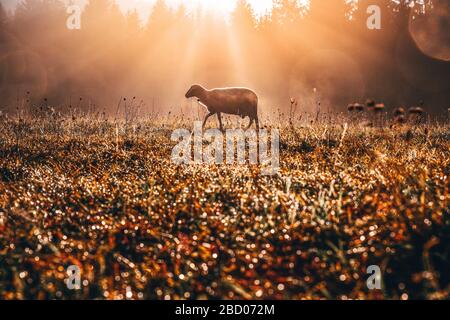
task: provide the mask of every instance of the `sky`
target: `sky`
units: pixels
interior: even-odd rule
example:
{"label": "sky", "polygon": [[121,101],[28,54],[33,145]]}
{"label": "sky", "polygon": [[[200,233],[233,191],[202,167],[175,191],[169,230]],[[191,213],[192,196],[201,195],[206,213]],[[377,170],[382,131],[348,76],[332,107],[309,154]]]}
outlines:
{"label": "sky", "polygon": [[[222,13],[226,15],[232,11],[237,0],[165,0],[171,7],[175,8],[181,4],[184,4],[189,10],[199,5],[212,10]],[[136,8],[144,19],[146,18],[151,10],[152,6],[156,0],[115,0],[125,12],[126,11]],[[248,0],[257,15],[263,15],[272,8],[272,0]],[[8,10],[13,10],[21,0],[0,0]],[[82,4],[87,2],[87,0],[75,0],[73,1]]]}

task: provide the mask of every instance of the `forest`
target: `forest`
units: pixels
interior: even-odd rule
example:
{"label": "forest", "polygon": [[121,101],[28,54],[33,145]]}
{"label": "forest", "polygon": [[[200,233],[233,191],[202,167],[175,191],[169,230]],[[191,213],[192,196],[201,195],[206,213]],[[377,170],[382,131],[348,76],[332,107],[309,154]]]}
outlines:
{"label": "forest", "polygon": [[[293,0],[275,0],[271,11],[258,16],[245,0],[239,0],[228,18],[202,9],[191,10],[182,5],[175,8],[166,4],[163,0],[156,0],[147,20],[136,10],[122,11],[115,2],[108,0],[91,1],[83,7],[80,29],[70,30],[65,26],[69,15],[66,9],[67,3],[56,0],[24,0],[13,11],[4,9],[0,1],[0,109],[6,112],[36,108],[45,103],[66,112],[70,107],[86,110],[94,109],[111,114],[115,113],[117,102],[121,97],[134,98],[141,103],[142,113],[161,112],[185,113],[193,106],[182,95],[192,83],[200,83],[208,87],[242,86],[254,88],[260,95],[262,111],[288,110],[290,98],[298,99],[301,110],[314,111],[318,103],[326,110],[343,110],[350,103],[375,98],[392,108],[425,104],[428,112],[436,114],[446,113],[449,99],[449,61],[424,54],[418,47],[411,36],[411,28],[423,28],[420,21],[440,10],[448,15],[448,3],[444,1],[415,1],[405,1],[375,0],[371,1],[315,0],[306,3]],[[366,9],[369,4],[379,5],[382,10],[382,29],[371,30],[366,27],[368,16]],[[448,55],[448,36],[444,33],[439,40],[441,49]],[[440,32],[432,32],[435,38]],[[410,25],[417,22],[417,27]]]}
{"label": "forest", "polygon": [[[271,10],[263,14],[245,1],[239,0],[229,15],[213,10],[218,0],[202,0],[211,10],[172,5],[160,0],[152,3],[148,20],[141,10],[124,11],[123,1],[91,0],[81,8],[80,28],[67,28],[71,2],[52,0],[24,0],[12,10],[10,0],[0,16],[0,300],[126,300],[284,300],[384,300],[450,299],[450,162],[448,1],[413,1],[275,0]],[[368,28],[368,4],[381,8],[381,29]],[[262,130],[244,132],[248,119]],[[226,162],[220,157],[226,142]],[[211,117],[204,129],[200,121]],[[226,129],[226,141],[221,131],[210,128]],[[270,130],[270,149],[265,138]],[[221,88],[240,85],[248,88]],[[237,134],[228,140],[228,132]]]}

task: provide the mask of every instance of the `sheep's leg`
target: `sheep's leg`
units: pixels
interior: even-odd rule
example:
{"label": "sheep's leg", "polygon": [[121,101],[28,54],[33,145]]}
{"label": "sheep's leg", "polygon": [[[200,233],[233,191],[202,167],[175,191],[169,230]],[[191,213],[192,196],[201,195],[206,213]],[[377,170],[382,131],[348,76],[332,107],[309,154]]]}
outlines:
{"label": "sheep's leg", "polygon": [[214,115],[216,113],[210,113],[205,117],[202,127],[204,130],[207,121],[210,117]]}
{"label": "sheep's leg", "polygon": [[224,132],[223,126],[222,122],[221,113],[217,113],[219,122],[220,130],[222,132]]}
{"label": "sheep's leg", "polygon": [[250,122],[246,129],[246,131],[249,130],[253,123],[255,119],[254,118],[250,118]]}
{"label": "sheep's leg", "polygon": [[261,161],[260,156],[260,148],[259,150],[260,144],[260,128],[258,116],[256,115],[254,119],[256,126],[256,131],[257,145],[257,149],[258,161]]}

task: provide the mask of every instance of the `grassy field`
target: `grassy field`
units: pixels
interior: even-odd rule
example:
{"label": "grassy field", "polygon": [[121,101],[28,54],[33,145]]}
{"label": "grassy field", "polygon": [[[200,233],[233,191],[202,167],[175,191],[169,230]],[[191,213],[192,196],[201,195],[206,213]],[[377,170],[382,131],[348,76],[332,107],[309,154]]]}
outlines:
{"label": "grassy field", "polygon": [[[363,128],[337,121],[281,126],[281,172],[275,176],[262,176],[257,166],[175,166],[171,161],[172,142],[170,137],[173,130],[180,127],[192,128],[192,123],[170,118],[137,122],[127,125],[110,120],[74,117],[27,120],[0,119],[0,299],[214,299],[448,299],[450,290],[450,218],[450,128],[448,124],[375,128]],[[66,289],[66,267],[77,264],[82,269],[83,289],[76,291]],[[377,264],[382,269],[382,290],[368,290],[366,267]]]}

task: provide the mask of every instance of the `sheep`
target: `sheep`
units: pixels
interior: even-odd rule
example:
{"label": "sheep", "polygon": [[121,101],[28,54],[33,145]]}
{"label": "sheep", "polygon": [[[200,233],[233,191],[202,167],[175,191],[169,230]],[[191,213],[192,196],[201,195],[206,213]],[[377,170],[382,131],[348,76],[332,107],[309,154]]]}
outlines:
{"label": "sheep", "polygon": [[405,108],[401,107],[400,107],[394,110],[394,117],[398,117],[406,115],[405,114]]}
{"label": "sheep", "polygon": [[418,115],[420,116],[424,114],[424,109],[420,107],[412,107],[407,111],[412,115]]}
{"label": "sheep", "polygon": [[354,104],[354,107],[355,111],[359,112],[363,112],[364,110],[364,105],[359,103],[355,103],[357,104]]}
{"label": "sheep", "polygon": [[421,107],[411,107],[408,111],[411,121],[416,125],[422,124],[425,120],[425,110]]}
{"label": "sheep", "polygon": [[243,118],[248,117],[250,118],[250,122],[246,130],[250,128],[255,121],[257,130],[259,132],[258,105],[258,96],[252,90],[245,88],[220,88],[208,90],[200,85],[192,85],[191,87],[185,95],[186,98],[196,97],[198,101],[208,109],[209,113],[205,118],[202,126],[205,127],[207,120],[213,115],[217,114],[221,131],[224,132],[223,128],[221,115],[224,114],[236,115]]}
{"label": "sheep", "polygon": [[380,112],[384,111],[385,107],[386,106],[382,103],[379,103],[375,105],[374,110],[376,113],[380,113]]}
{"label": "sheep", "polygon": [[373,112],[373,119],[374,123],[378,126],[383,127],[384,123],[384,116],[385,104],[383,103],[374,103],[376,104],[372,107],[371,112]]}
{"label": "sheep", "polygon": [[360,116],[364,110],[364,105],[363,105],[359,103],[352,103],[354,104],[349,104],[347,107],[348,112],[351,114],[351,120],[354,121],[359,119],[360,117]]}
{"label": "sheep", "polygon": [[394,120],[393,118],[394,123],[401,124],[405,123],[406,121],[406,120],[405,116],[406,112],[404,107],[399,107],[394,110]]}
{"label": "sheep", "polygon": [[373,99],[367,99],[366,102],[366,106],[368,110],[368,111],[372,111],[375,107],[376,103]]}
{"label": "sheep", "polygon": [[396,117],[395,117],[394,121],[399,124],[404,124],[406,121],[406,119],[404,115],[400,115]]}

